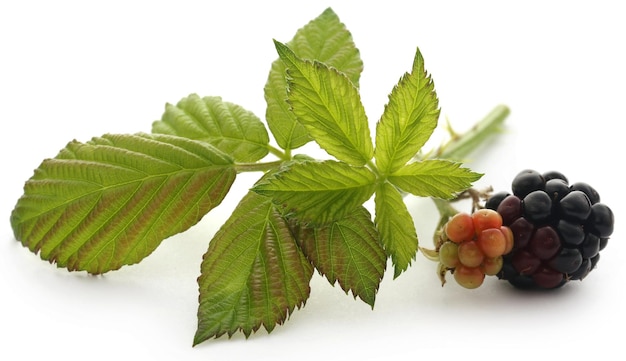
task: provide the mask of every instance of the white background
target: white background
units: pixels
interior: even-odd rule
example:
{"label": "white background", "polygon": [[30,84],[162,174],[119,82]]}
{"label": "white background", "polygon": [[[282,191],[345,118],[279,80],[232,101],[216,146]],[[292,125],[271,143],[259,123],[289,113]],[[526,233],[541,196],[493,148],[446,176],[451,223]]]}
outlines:
{"label": "white background", "polygon": [[[626,320],[623,267],[626,263],[622,224],[623,172],[626,68],[624,11],[618,2],[536,1],[511,2],[489,1],[383,1],[379,2],[211,1],[133,2],[3,1],[0,6],[0,112],[2,172],[0,224],[0,359],[180,360],[269,359],[277,360],[406,358],[428,359],[457,356],[488,358],[534,355],[547,350],[576,359],[608,348],[616,358],[623,356],[621,326]],[[582,282],[574,282],[555,292],[517,292],[506,283],[490,277],[479,290],[468,291],[451,282],[441,288],[435,275],[435,265],[418,254],[412,267],[395,281],[390,267],[381,285],[374,310],[315,274],[308,304],[270,334],[262,330],[247,340],[242,336],[224,337],[191,347],[196,325],[197,283],[200,262],[209,240],[257,175],[240,177],[225,202],[186,233],[165,240],[155,252],[139,264],[96,277],[55,268],[15,242],[8,218],[25,182],[44,158],[52,157],[73,138],[83,141],[102,134],[150,131],[152,121],[160,118],[166,102],[175,102],[191,93],[219,95],[264,117],[263,88],[271,61],[277,57],[271,39],[287,42],[298,29],[330,5],[352,33],[365,65],[361,83],[362,98],[372,127],[380,115],[392,87],[410,67],[418,45],[434,79],[443,115],[461,132],[502,102],[512,109],[505,132],[473,154],[466,165],[486,175],[476,184],[507,191],[513,176],[522,169],[559,170],[573,180],[591,183],[616,214],[616,229],[597,268]],[[407,199],[423,244],[428,245],[437,216],[428,200]],[[444,132],[437,132],[430,142],[435,145],[444,140]]]}

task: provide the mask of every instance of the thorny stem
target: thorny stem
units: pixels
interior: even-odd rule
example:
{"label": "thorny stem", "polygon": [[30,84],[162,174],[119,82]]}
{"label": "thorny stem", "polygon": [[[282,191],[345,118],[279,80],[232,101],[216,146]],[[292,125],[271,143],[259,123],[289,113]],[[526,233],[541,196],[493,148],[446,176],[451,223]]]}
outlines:
{"label": "thorny stem", "polygon": [[[487,116],[477,123],[468,131],[462,134],[455,133],[452,129],[448,129],[452,138],[445,144],[426,156],[428,158],[438,158],[456,161],[461,161],[464,159],[489,137],[501,131],[501,126],[504,121],[510,112],[509,108],[503,105],[499,105],[492,110]],[[427,258],[434,261],[438,261],[437,253],[440,246],[443,241],[443,227],[447,221],[459,211],[453,207],[451,203],[458,200],[472,198],[472,212],[480,207],[480,199],[486,199],[492,190],[491,188],[480,191],[471,188],[459,194],[454,200],[447,200],[436,198],[432,198],[440,215],[440,218],[433,239],[435,246],[435,250],[431,250],[420,247],[423,255]]]}
{"label": "thorny stem", "polygon": [[490,136],[501,131],[501,127],[504,121],[511,111],[506,105],[498,105],[484,118],[473,126],[470,130],[462,134],[458,134],[450,129],[451,139],[445,144],[435,151],[431,158],[438,158],[459,161],[463,160]]}
{"label": "thorny stem", "polygon": [[[448,129],[451,135],[451,139],[446,143],[430,154],[427,158],[437,158],[457,161],[461,161],[465,159],[489,137],[501,131],[501,127],[504,121],[510,112],[509,108],[504,105],[497,105],[490,113],[477,123],[469,130],[461,134],[456,133],[452,129]],[[471,197],[475,208],[480,197],[485,197],[490,190],[480,191],[470,189],[462,193],[454,200]],[[434,200],[441,214],[449,212],[448,207],[451,207],[448,201]],[[445,207],[441,204],[448,203]]]}
{"label": "thorny stem", "polygon": [[[509,108],[504,105],[498,105],[486,116],[465,133],[461,134],[456,133],[449,129],[452,138],[445,144],[432,153],[428,158],[438,158],[459,161],[465,158],[489,137],[501,131],[501,126],[510,112]],[[461,194],[453,201],[466,198],[472,198],[473,208],[477,208],[480,198],[486,198],[491,189],[480,191],[473,189],[469,189]],[[441,216],[451,216],[458,212],[451,205],[449,201],[433,198]]]}

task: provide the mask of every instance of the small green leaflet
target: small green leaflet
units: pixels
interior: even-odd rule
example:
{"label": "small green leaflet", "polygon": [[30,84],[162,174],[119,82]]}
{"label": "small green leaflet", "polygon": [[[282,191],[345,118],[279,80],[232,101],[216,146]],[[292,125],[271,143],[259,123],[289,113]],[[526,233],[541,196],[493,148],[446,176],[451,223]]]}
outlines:
{"label": "small green leaflet", "polygon": [[321,274],[325,275],[331,285],[337,282],[345,292],[352,291],[354,297],[359,297],[373,308],[377,291],[386,267],[386,255],[379,241],[378,231],[371,219],[370,214],[364,207],[360,207],[345,217],[328,225],[317,227],[296,226],[295,232],[297,241],[303,252]]}
{"label": "small green leaflet", "polygon": [[219,97],[205,97],[201,98],[194,93],[179,101],[176,105],[166,104],[166,108],[161,120],[153,123],[152,132],[160,134],[169,134],[206,142],[230,155],[238,162],[254,162],[260,160],[268,154],[269,137],[265,127],[261,120],[252,113],[237,105],[224,101]]}
{"label": "small green leaflet", "polygon": [[313,273],[313,269],[298,247],[286,222],[269,198],[250,191],[241,201],[230,217],[212,239],[201,266],[201,275],[198,279],[199,289],[198,327],[194,339],[194,346],[210,338],[227,334],[231,336],[238,331],[242,331],[247,337],[262,326],[270,333],[277,324],[282,324],[296,307],[301,307],[310,295],[309,283]]}
{"label": "small green leaflet", "polygon": [[287,213],[294,213],[298,220],[306,223],[325,224],[340,219],[354,211],[373,195],[377,176],[366,167],[354,167],[342,162],[328,160],[321,162],[312,162],[296,163],[285,170],[277,173],[256,185],[253,190],[263,195],[271,197],[277,205],[284,207]]}
{"label": "small green leaflet", "polygon": [[[332,9],[328,8],[319,16],[297,31],[293,39],[287,43],[297,56],[301,58],[320,61],[345,73],[356,86],[363,68],[363,64],[359,52],[354,43],[350,33],[339,19]],[[311,140],[306,129],[296,120],[287,103],[287,82],[285,76],[285,64],[278,58],[272,65],[264,91],[267,104],[266,117],[267,123],[279,146],[284,149],[295,149],[305,144]]]}
{"label": "small green leaflet", "polygon": [[84,270],[90,273],[99,274],[138,262],[147,256],[167,237],[182,232],[198,222],[202,217],[223,200],[236,176],[232,159],[210,145],[174,136],[138,134],[134,135],[105,135],[85,143],[71,142],[53,159],[45,160],[25,184],[24,194],[18,201],[11,215],[11,222],[16,238],[32,251],[40,254],[41,258],[72,270]]}
{"label": "small green leaflet", "polygon": [[336,158],[352,165],[361,166],[370,161],[373,156],[373,146],[368,123],[358,90],[346,75],[337,70],[317,61],[312,62],[299,58],[285,45],[275,41],[277,52],[287,68],[289,90],[288,99],[295,117],[307,130],[309,134],[323,149]]}
{"label": "small green leaflet", "polygon": [[375,222],[379,232],[386,254],[390,256],[395,269],[394,274],[394,278],[398,276],[409,267],[412,261],[415,257],[418,249],[418,239],[412,217],[408,211],[401,194],[392,184],[385,182],[378,187],[376,191],[375,202]]}
{"label": "small green leaflet", "polygon": [[478,180],[483,175],[474,172],[467,168],[463,168],[460,163],[444,160],[426,160],[412,163],[411,163],[399,169],[387,178],[389,181],[401,189],[416,196],[441,198],[446,199],[451,199],[458,193],[470,187],[472,183]]}
{"label": "small green leaflet", "polygon": [[418,48],[415,57],[412,72],[404,75],[392,91],[389,97],[389,101],[379,122],[376,129],[376,148],[375,153],[376,163],[381,173],[386,174],[392,173],[407,163],[422,147],[430,137],[436,127],[439,116],[438,99],[434,89],[434,84],[424,68],[424,60]]}

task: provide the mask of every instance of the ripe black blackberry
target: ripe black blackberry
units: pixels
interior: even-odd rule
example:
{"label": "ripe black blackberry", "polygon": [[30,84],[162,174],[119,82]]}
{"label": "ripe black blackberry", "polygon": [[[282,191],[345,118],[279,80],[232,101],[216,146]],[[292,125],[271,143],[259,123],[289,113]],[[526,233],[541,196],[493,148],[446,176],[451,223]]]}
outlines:
{"label": "ripe black blackberry", "polygon": [[598,192],[586,183],[574,183],[570,185],[568,180],[561,172],[540,173],[534,170],[524,170],[514,178],[511,189],[513,193],[505,192],[494,193],[485,203],[485,207],[497,211],[502,216],[503,224],[512,230],[515,241],[513,250],[505,256],[502,271],[497,275],[501,279],[508,280],[511,284],[519,288],[535,288],[550,289],[559,287],[571,280],[582,280],[593,270],[600,258],[600,251],[605,248],[613,230],[614,216],[610,208],[601,202]]}

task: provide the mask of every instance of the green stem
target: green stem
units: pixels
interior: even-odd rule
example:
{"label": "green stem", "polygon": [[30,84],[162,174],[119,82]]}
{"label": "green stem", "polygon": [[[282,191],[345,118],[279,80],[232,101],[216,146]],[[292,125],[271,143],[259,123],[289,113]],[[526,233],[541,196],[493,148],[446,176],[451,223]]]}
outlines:
{"label": "green stem", "polygon": [[439,221],[436,227],[436,230],[433,236],[433,239],[436,249],[440,247],[439,240],[441,232],[443,232],[443,228],[450,218],[459,212],[459,211],[452,206],[450,201],[437,198],[431,198],[435,204],[438,210],[440,216]]}
{"label": "green stem", "polygon": [[[461,161],[465,159],[489,137],[500,132],[502,124],[511,111],[506,105],[497,105],[490,113],[477,123],[469,130],[462,134],[457,134],[450,130],[452,137],[449,141],[430,155],[429,158],[437,158],[457,161]],[[453,215],[458,212],[451,205],[449,201],[432,198],[436,205],[442,218]]]}
{"label": "green stem", "polygon": [[376,165],[373,160],[369,160],[366,165],[372,172],[376,174],[377,178],[380,178],[380,174]]}
{"label": "green stem", "polygon": [[284,152],[280,149],[274,147],[270,145],[268,145],[268,151],[275,156],[282,160],[289,160],[291,157],[290,151],[289,149]]}
{"label": "green stem", "polygon": [[452,137],[450,141],[438,149],[431,157],[451,160],[456,161],[464,161],[468,156],[472,152],[490,136],[501,131],[501,126],[510,112],[509,108],[504,105],[499,105],[494,108],[487,116],[477,123],[468,131],[462,134],[457,134],[451,131]]}
{"label": "green stem", "polygon": [[438,198],[432,198],[432,199],[436,206],[438,210],[441,217],[441,218],[445,218],[447,219],[453,216],[459,211],[452,206],[450,201]]}
{"label": "green stem", "polygon": [[264,172],[278,167],[284,162],[281,160],[277,161],[260,163],[239,163],[235,165],[235,170],[236,168],[237,173],[248,172]]}
{"label": "green stem", "polygon": [[[471,153],[489,137],[501,131],[501,126],[510,112],[509,108],[503,105],[499,105],[493,109],[490,113],[477,123],[468,131],[462,134],[454,133],[450,128],[450,133],[452,137],[448,142],[436,150],[427,155],[426,158],[437,158],[455,161],[462,161],[468,157]],[[451,201],[437,198],[431,198],[435,204],[440,215],[440,218],[433,239],[438,250],[439,237],[446,222],[459,211],[452,206]],[[436,255],[437,251],[425,249],[421,248],[423,254],[430,260],[438,261]]]}

